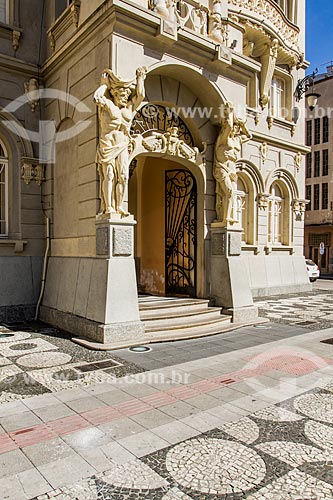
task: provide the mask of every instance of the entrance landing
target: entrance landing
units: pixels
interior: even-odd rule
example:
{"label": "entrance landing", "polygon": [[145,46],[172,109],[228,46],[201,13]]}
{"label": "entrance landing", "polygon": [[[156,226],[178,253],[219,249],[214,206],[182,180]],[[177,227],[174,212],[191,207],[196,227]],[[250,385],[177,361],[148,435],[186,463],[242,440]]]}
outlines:
{"label": "entrance landing", "polygon": [[203,299],[184,298],[176,297],[164,297],[141,295],[139,298],[139,304],[140,318],[144,325],[145,329],[144,335],[139,340],[137,336],[133,341],[127,340],[104,344],[81,338],[72,338],[73,341],[88,348],[98,350],[111,350],[124,348],[139,345],[162,342],[193,339],[224,333],[237,329],[241,327],[266,322],[266,319],[261,319],[240,323],[231,323],[231,316],[221,314],[221,307],[209,307],[209,300]]}

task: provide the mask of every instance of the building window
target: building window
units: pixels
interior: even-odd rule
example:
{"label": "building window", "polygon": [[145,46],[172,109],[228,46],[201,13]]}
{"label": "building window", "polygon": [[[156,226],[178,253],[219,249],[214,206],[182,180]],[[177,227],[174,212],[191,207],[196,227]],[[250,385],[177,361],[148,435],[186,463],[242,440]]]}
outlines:
{"label": "building window", "polygon": [[0,0],[0,22],[7,24],[9,23],[9,0]]}
{"label": "building window", "polygon": [[312,191],[312,187],[311,185],[307,185],[306,188],[306,200],[309,200],[309,203],[306,204],[306,209],[307,211],[311,211],[311,201]]}
{"label": "building window", "polygon": [[323,119],[323,143],[325,143],[329,142],[329,120],[327,116],[326,115]]}
{"label": "building window", "polygon": [[284,211],[284,199],[283,194],[281,190],[277,184],[273,184],[270,197],[269,204],[269,216],[268,239],[269,243],[276,244],[282,244],[283,242]]}
{"label": "building window", "polygon": [[322,186],[322,210],[324,210],[328,209],[328,183],[323,183]]}
{"label": "building window", "polygon": [[67,9],[70,4],[71,4],[72,0],[57,0],[55,3],[55,18],[59,17],[62,13],[63,11]]}
{"label": "building window", "polygon": [[278,118],[285,118],[284,114],[285,106],[285,83],[282,79],[274,77],[272,81],[270,100],[270,108],[272,116]]}
{"label": "building window", "polygon": [[0,237],[8,237],[8,158],[6,150],[3,144],[0,141]]}
{"label": "building window", "polygon": [[315,151],[314,156],[314,177],[319,177],[320,175],[320,151]]}
{"label": "building window", "polygon": [[328,174],[328,150],[323,150],[322,155],[323,153],[322,162],[322,174],[323,176],[327,176]]}
{"label": "building window", "polygon": [[320,118],[316,118],[314,122],[314,143],[315,145],[320,144]]}
{"label": "building window", "polygon": [[315,184],[314,187],[314,191],[313,206],[313,210],[319,210],[319,202],[320,196],[319,191],[320,193],[319,188],[320,188],[319,184]]}
{"label": "building window", "polygon": [[310,233],[309,236],[309,245],[312,246],[319,247],[320,243],[323,242],[324,242],[325,246],[329,246],[329,238],[330,240],[329,234],[325,233],[324,234],[320,233],[314,234],[316,233]]}
{"label": "building window", "polygon": [[236,200],[236,217],[238,221],[242,228],[242,242],[247,243],[248,241],[248,212],[249,208],[248,203],[248,194],[247,189],[245,185],[242,180],[238,177],[237,185]]}
{"label": "building window", "polygon": [[312,146],[312,120],[308,120],[306,123],[306,145],[308,146]]}
{"label": "building window", "polygon": [[306,178],[311,178],[312,176],[312,153],[307,153],[306,158]]}

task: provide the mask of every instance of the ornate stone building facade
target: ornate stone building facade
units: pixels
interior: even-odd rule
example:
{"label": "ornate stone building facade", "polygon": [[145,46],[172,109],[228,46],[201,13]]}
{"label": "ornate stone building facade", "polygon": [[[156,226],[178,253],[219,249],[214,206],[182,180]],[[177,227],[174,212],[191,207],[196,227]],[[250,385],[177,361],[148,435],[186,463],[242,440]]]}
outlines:
{"label": "ornate stone building facade", "polygon": [[[304,123],[295,119],[300,103],[295,103],[294,92],[298,79],[304,77],[304,0],[180,0],[83,0],[46,2],[33,21],[40,27],[33,33],[25,23],[33,22],[25,14],[28,2],[0,2],[5,7],[4,30],[8,51],[1,55],[1,72],[19,80],[16,88],[3,85],[2,106],[26,91],[26,102],[5,115],[44,136],[37,151],[33,136],[18,139],[14,130],[1,121],[1,181],[5,187],[1,200],[1,265],[11,286],[11,303],[7,303],[8,292],[1,290],[2,306],[35,305],[41,285],[40,312],[42,319],[100,342],[141,340],[144,331],[139,312],[137,289],[151,294],[209,299],[237,322],[256,320],[253,297],[305,290],[309,288],[303,254],[305,196],[304,189]],[[19,259],[25,259],[24,286],[20,286]],[[16,4],[22,3],[19,19],[9,19]],[[48,252],[45,260],[46,280],[42,281],[42,262],[46,244]]]}

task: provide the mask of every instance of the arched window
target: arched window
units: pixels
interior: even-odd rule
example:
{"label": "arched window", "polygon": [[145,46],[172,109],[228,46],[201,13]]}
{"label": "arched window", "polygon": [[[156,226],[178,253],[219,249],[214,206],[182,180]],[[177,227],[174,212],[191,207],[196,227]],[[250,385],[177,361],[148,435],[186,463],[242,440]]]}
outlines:
{"label": "arched window", "polygon": [[8,156],[5,147],[0,140],[0,237],[8,237]]}
{"label": "arched window", "polygon": [[277,183],[273,183],[270,193],[269,206],[269,214],[268,235],[268,239],[269,243],[273,244],[285,244],[285,229],[287,220],[286,219],[287,214],[285,212],[285,197],[283,191]]}
{"label": "arched window", "polygon": [[238,221],[242,228],[242,242],[248,243],[248,214],[249,210],[248,195],[249,195],[247,187],[240,177],[238,176],[237,184],[236,201],[236,216]]}

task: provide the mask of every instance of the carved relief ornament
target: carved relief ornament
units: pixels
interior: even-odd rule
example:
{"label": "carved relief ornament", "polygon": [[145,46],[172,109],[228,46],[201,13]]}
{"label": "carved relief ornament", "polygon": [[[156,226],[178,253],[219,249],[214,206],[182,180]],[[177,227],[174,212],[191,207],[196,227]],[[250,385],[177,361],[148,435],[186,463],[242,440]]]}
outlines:
{"label": "carved relief ornament", "polygon": [[278,54],[279,43],[277,39],[273,39],[267,47],[265,53],[261,57],[262,68],[261,73],[261,89],[260,104],[263,109],[268,105],[269,101],[269,96],[277,58]]}
{"label": "carved relief ornament", "polygon": [[177,127],[170,127],[164,134],[156,132],[152,132],[150,136],[144,138],[140,135],[133,137],[131,142],[130,151],[132,157],[137,155],[146,151],[163,154],[167,154],[171,156],[177,156],[188,160],[199,165],[205,164],[204,155],[207,144],[203,144],[204,147],[201,153],[197,147],[191,147],[179,138],[179,132]]}
{"label": "carved relief ornament", "polygon": [[266,193],[259,193],[257,197],[257,204],[259,209],[265,210],[268,208],[269,202],[269,197],[270,195]]}

